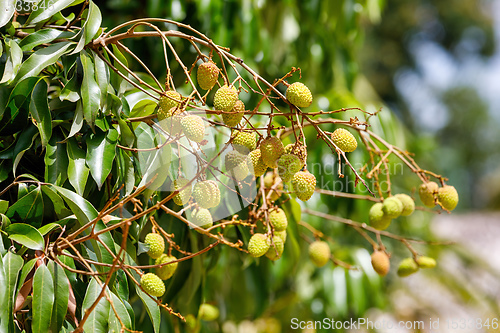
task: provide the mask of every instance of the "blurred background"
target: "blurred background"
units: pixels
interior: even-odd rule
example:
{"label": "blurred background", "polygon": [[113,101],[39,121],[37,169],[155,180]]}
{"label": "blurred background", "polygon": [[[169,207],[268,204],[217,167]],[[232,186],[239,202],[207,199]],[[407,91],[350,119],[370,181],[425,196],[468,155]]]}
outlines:
{"label": "blurred background", "polygon": [[[275,0],[212,1],[208,0],[96,0],[103,14],[103,26],[113,27],[125,21],[141,17],[167,18],[189,24],[211,38],[216,44],[228,47],[270,82],[283,76],[294,66],[302,69],[302,80],[313,91],[314,103],[307,111],[360,107],[371,112],[383,108],[377,119],[371,118],[373,130],[392,143],[413,153],[419,166],[446,176],[460,194],[459,207],[450,215],[419,211],[391,228],[391,232],[423,239],[439,241],[456,241],[455,245],[417,246],[419,252],[437,258],[438,267],[404,279],[398,278],[393,269],[386,278],[380,279],[371,269],[369,262],[370,246],[357,233],[343,225],[302,214],[301,219],[324,231],[333,241],[332,248],[336,257],[364,268],[363,273],[329,265],[316,270],[297,245],[302,239],[287,244],[283,258],[274,264],[247,262],[235,251],[221,251],[216,260],[206,261],[200,293],[202,301],[212,303],[221,310],[218,321],[202,323],[201,332],[287,332],[292,330],[291,319],[307,320],[363,318],[393,322],[426,320],[425,333],[429,318],[440,318],[441,326],[433,332],[457,332],[445,324],[447,319],[491,319],[500,317],[500,175],[500,1],[484,0]],[[369,203],[316,195],[308,204],[309,208],[360,221],[366,220]],[[163,75],[160,62],[156,68],[153,59],[161,59],[161,43],[147,39],[127,41],[129,47],[148,63],[160,79]],[[394,168],[393,181],[396,189],[411,194],[420,183],[409,170]],[[335,162],[326,146],[310,142],[308,163],[332,167]],[[400,242],[386,241],[394,266],[410,253]],[[347,174],[346,180],[334,181],[331,190],[361,191],[354,187],[352,175]],[[162,325],[162,331],[185,330],[166,315]],[[493,325],[489,327],[470,327],[460,332],[497,332]],[[366,160],[366,155],[358,149],[351,157],[356,164]],[[193,50],[179,46],[179,55],[192,58]],[[143,316],[136,329],[148,330],[147,316]],[[256,100],[246,100],[247,109],[254,107]],[[180,304],[183,300],[173,299],[170,304]],[[338,115],[348,119],[352,113]],[[300,80],[297,73],[290,81]],[[382,329],[376,332],[392,332]]]}

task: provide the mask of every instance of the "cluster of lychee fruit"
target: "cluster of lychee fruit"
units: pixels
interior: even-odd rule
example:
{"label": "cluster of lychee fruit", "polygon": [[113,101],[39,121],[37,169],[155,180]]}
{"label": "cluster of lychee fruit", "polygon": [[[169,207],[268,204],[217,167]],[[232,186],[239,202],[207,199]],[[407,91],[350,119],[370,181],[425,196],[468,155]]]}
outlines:
{"label": "cluster of lychee fruit", "polygon": [[446,185],[441,187],[435,182],[431,182],[423,183],[419,188],[419,195],[422,202],[426,207],[433,208],[437,204],[443,208],[449,211],[455,209],[459,201],[459,197],[457,192],[454,186]]}
{"label": "cluster of lychee fruit", "polygon": [[176,262],[177,258],[171,255],[164,253],[165,247],[165,242],[163,237],[156,233],[150,233],[145,236],[144,242],[149,248],[147,254],[153,259],[155,259],[154,265],[163,265],[155,269],[155,273],[150,272],[142,275],[140,282],[141,286],[144,290],[146,292],[152,296],[161,297],[165,292],[165,285],[163,281],[171,278],[177,269],[178,263]]}
{"label": "cluster of lychee fruit", "polygon": [[369,215],[369,221],[371,226],[376,229],[381,230],[388,228],[392,220],[401,216],[409,216],[414,212],[415,208],[415,204],[413,199],[409,195],[405,194],[399,194],[385,198],[383,202],[376,203],[370,208]]}
{"label": "cluster of lychee fruit", "polygon": [[268,259],[274,261],[282,257],[287,236],[286,230],[288,225],[288,221],[285,212],[280,208],[274,208],[269,213],[269,221],[268,230],[273,232],[265,233],[257,233],[253,234],[248,243],[248,250],[250,255],[257,258],[265,255]]}

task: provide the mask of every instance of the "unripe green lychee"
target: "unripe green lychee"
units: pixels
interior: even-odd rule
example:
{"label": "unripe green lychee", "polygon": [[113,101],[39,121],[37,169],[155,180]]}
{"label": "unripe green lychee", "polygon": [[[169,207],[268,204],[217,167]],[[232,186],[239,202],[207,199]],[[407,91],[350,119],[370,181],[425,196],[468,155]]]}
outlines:
{"label": "unripe green lychee", "polygon": [[302,168],[302,164],[300,160],[296,155],[290,154],[284,154],[277,160],[278,169],[278,173],[284,182],[289,182],[295,174]]}
{"label": "unripe green lychee", "polygon": [[419,195],[421,200],[424,205],[430,208],[434,207],[435,205],[435,195],[438,190],[439,187],[437,183],[433,182],[429,182],[422,184],[419,188]]}
{"label": "unripe green lychee", "polygon": [[200,320],[208,321],[212,321],[216,320],[219,316],[219,309],[216,307],[210,304],[204,303],[205,304],[201,304],[199,309],[198,316]]}
{"label": "unripe green lychee", "polygon": [[446,185],[438,189],[437,197],[439,202],[442,206],[445,209],[449,211],[453,210],[457,205],[459,200],[458,194],[454,186],[453,186]]}
{"label": "unripe green lychee", "polygon": [[419,270],[419,266],[418,265],[413,258],[404,258],[400,263],[398,268],[397,275],[401,277],[405,277],[410,275],[418,271]]}
{"label": "unripe green lychee", "polygon": [[[284,187],[280,177],[278,176],[275,177],[273,172],[271,171],[265,175],[264,180],[264,184],[266,188],[267,189],[271,191],[271,195],[270,197],[271,201],[275,201],[282,195],[283,189]],[[274,184],[277,184],[275,189],[271,190]]]}
{"label": "unripe green lychee", "polygon": [[202,118],[196,115],[189,115],[182,118],[181,123],[182,129],[185,135],[188,139],[193,141],[199,143],[203,140],[205,133],[205,127]]}
{"label": "unripe green lychee", "polygon": [[238,181],[240,181],[246,178],[249,172],[247,163],[246,156],[234,150],[229,152],[225,156],[225,166],[226,172],[228,172],[230,176],[234,178]]}
{"label": "unripe green lychee", "polygon": [[233,138],[232,145],[234,149],[242,154],[247,154],[251,151],[253,151],[256,147],[257,140],[256,137],[255,132],[237,131],[233,136]]}
{"label": "unripe green lychee", "polygon": [[262,141],[260,145],[261,154],[263,161],[268,167],[275,168],[277,167],[277,161],[284,153],[284,148],[283,144],[279,138],[275,137],[268,137]]}
{"label": "unripe green lychee", "polygon": [[[166,280],[172,277],[175,272],[179,263],[175,262],[171,264],[170,264],[157,268],[156,269],[156,273],[158,277],[163,280]],[[178,260],[174,256],[170,256],[166,254],[162,254],[159,258],[156,259],[155,264],[155,265],[159,265]]]}
{"label": "unripe green lychee", "polygon": [[297,156],[300,160],[302,164],[301,169],[305,164],[307,157],[307,151],[305,147],[302,144],[298,143],[293,143],[286,146],[285,147],[285,154],[292,154]]}
{"label": "unripe green lychee", "polygon": [[325,265],[330,259],[331,253],[328,243],[327,243],[323,241],[315,241],[309,245],[309,255],[310,259],[316,267],[321,267]]}
{"label": "unripe green lychee", "polygon": [[353,152],[357,147],[357,142],[354,136],[347,130],[342,128],[338,128],[331,134],[331,138],[332,140],[337,146],[339,148],[344,152]]}
{"label": "unripe green lychee", "polygon": [[177,106],[174,106],[169,109],[165,109],[161,107],[158,108],[157,114],[157,118],[160,122],[161,121],[167,118],[171,117],[175,114],[179,114],[183,111]]}
{"label": "unripe green lychee", "polygon": [[226,84],[216,91],[213,102],[215,110],[227,111],[231,111],[235,105],[235,104],[238,99],[238,94],[237,90],[233,87],[229,88]]}
{"label": "unripe green lychee", "polygon": [[247,166],[249,170],[249,172],[258,177],[264,174],[267,169],[267,167],[264,163],[261,157],[261,153],[260,149],[256,149],[252,151],[251,151],[247,157]]}
{"label": "unripe green lychee", "polygon": [[266,257],[273,261],[277,260],[277,259],[281,258],[282,255],[284,250],[284,242],[281,237],[275,236],[272,239],[274,246],[271,245],[266,253]]}
{"label": "unripe green lychee", "polygon": [[399,194],[395,195],[395,198],[399,199],[403,205],[403,210],[401,214],[401,216],[407,216],[411,215],[414,211],[415,209],[415,205],[414,201],[409,195],[405,194]]}
{"label": "unripe green lychee", "polygon": [[210,90],[215,84],[218,78],[219,74],[219,69],[215,63],[211,61],[202,63],[198,66],[197,75],[197,80],[200,87],[204,90]]}
{"label": "unripe green lychee", "polygon": [[191,212],[191,222],[201,228],[206,229],[212,226],[213,224],[213,220],[212,216],[208,210],[204,208],[200,208]]}
{"label": "unripe green lychee", "polygon": [[187,185],[189,182],[189,180],[185,178],[181,177],[173,181],[172,186],[172,191],[180,190],[178,194],[176,194],[173,198],[173,200],[177,205],[182,206],[188,203],[192,192],[192,188],[191,184]]}
{"label": "unripe green lychee", "polygon": [[269,249],[270,245],[269,240],[265,234],[259,233],[255,233],[250,239],[248,245],[248,250],[251,256],[256,257],[260,257],[264,255]]}
{"label": "unripe green lychee", "polygon": [[181,101],[182,101],[182,98],[181,94],[175,91],[169,90],[171,91],[166,91],[164,95],[160,96],[160,98],[158,104],[159,110],[161,109],[163,114],[164,113],[168,113],[170,109],[179,106]]}
{"label": "unripe green lychee", "polygon": [[145,237],[144,243],[148,245],[149,246],[149,250],[147,253],[151,258],[156,259],[162,255],[164,251],[165,247],[164,239],[161,235],[154,233],[148,233]]}
{"label": "unripe green lychee", "polygon": [[164,283],[156,274],[152,273],[147,273],[143,275],[142,276],[140,282],[141,286],[144,290],[144,291],[152,296],[161,297],[165,292],[165,287]]}
{"label": "unripe green lychee", "polygon": [[307,171],[299,171],[293,176],[292,180],[292,184],[293,190],[296,195],[300,200],[305,201],[309,200],[313,194],[315,190],[316,184],[316,177]]}
{"label": "unripe green lychee", "polygon": [[274,234],[282,239],[283,243],[285,243],[287,238],[287,234],[286,230],[278,231],[275,230]]}
{"label": "unripe green lychee", "polygon": [[383,230],[389,227],[390,223],[391,223],[391,219],[386,216],[385,215],[383,211],[383,204],[381,203],[376,203],[370,208],[369,215],[369,222],[372,227],[378,230]]}
{"label": "unripe green lychee", "polygon": [[385,252],[383,251],[376,251],[372,253],[371,257],[371,261],[373,269],[381,276],[384,276],[389,272],[390,268],[390,262],[389,258]]}
{"label": "unripe green lychee", "polygon": [[392,219],[396,218],[400,216],[403,210],[403,205],[401,201],[395,197],[389,197],[384,200],[382,209],[386,217]]}
{"label": "unripe green lychee", "polygon": [[275,231],[282,231],[287,229],[288,223],[287,218],[285,212],[280,208],[279,208],[272,210],[269,214],[269,221],[272,226],[273,226]]}
{"label": "unripe green lychee", "polygon": [[201,208],[212,208],[217,206],[220,202],[220,192],[218,184],[212,180],[207,180],[205,181],[197,182],[194,186],[192,193],[193,197]]}
{"label": "unripe green lychee", "polygon": [[298,107],[309,107],[312,103],[312,94],[307,86],[300,82],[296,82],[290,85],[289,85],[286,91],[286,97],[290,103]]}
{"label": "unripe green lychee", "polygon": [[437,265],[436,260],[430,257],[424,256],[418,256],[416,260],[417,263],[420,268],[433,268]]}
{"label": "unripe green lychee", "polygon": [[233,110],[232,108],[231,112],[237,112],[235,113],[223,113],[222,116],[223,121],[227,126],[234,127],[238,125],[243,117],[245,111],[245,107],[244,103],[240,100],[237,100],[234,105]]}

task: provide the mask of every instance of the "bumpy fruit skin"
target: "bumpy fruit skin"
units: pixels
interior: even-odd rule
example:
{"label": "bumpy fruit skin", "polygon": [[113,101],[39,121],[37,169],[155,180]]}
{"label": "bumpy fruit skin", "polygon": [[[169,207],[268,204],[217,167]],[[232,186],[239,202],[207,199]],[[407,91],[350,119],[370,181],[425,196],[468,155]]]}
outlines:
{"label": "bumpy fruit skin", "polygon": [[273,261],[280,259],[283,253],[284,249],[284,242],[281,237],[275,236],[272,238],[274,246],[270,246],[268,250],[265,255],[269,259]]}
{"label": "bumpy fruit skin", "polygon": [[178,194],[176,194],[173,198],[173,200],[177,205],[182,206],[188,203],[192,192],[192,186],[190,185],[186,186],[189,182],[189,180],[185,178],[181,177],[173,181],[173,186],[172,190],[174,191],[176,190],[180,190]]}
{"label": "bumpy fruit skin", "polygon": [[401,277],[405,277],[417,272],[419,270],[419,266],[418,265],[413,258],[404,258],[400,263],[398,268],[397,275]]}
{"label": "bumpy fruit skin", "polygon": [[159,102],[158,104],[159,108],[158,113],[158,119],[161,120],[160,117],[160,113],[165,114],[163,113],[168,113],[170,109],[179,106],[182,99],[182,98],[181,94],[175,91],[167,91],[164,95],[160,96]]}
{"label": "bumpy fruit skin", "polygon": [[208,210],[209,209],[201,208],[197,209],[199,210],[195,210],[191,212],[191,222],[201,228],[206,229],[212,226],[213,224],[213,220],[212,216]]}
{"label": "bumpy fruit skin", "polygon": [[235,105],[238,99],[238,94],[237,90],[232,87],[231,88],[226,85],[224,85],[216,91],[213,102],[215,110],[227,111],[231,111]]}
{"label": "bumpy fruit skin", "polygon": [[181,126],[186,138],[195,142],[199,143],[203,140],[205,133],[205,127],[202,118],[196,115],[189,115],[182,118],[181,122]]}
{"label": "bumpy fruit skin", "polygon": [[370,208],[369,215],[369,222],[372,227],[378,230],[383,230],[389,227],[390,223],[391,223],[391,219],[386,216],[385,215],[383,211],[383,204],[381,203],[376,203]]}
{"label": "bumpy fruit skin", "polygon": [[342,128],[338,128],[331,134],[331,138],[332,140],[337,146],[339,148],[344,152],[353,152],[357,147],[357,142],[354,136],[347,130]]}
{"label": "bumpy fruit skin", "polygon": [[253,151],[256,147],[257,140],[256,137],[255,132],[251,132],[237,131],[237,132],[234,136],[232,143],[232,145],[234,149],[242,154],[247,154],[251,151]]}
{"label": "bumpy fruit skin", "polygon": [[300,82],[296,82],[287,87],[286,93],[286,97],[290,103],[298,107],[309,107],[312,103],[313,98],[311,92],[307,86]]}
{"label": "bumpy fruit skin", "polygon": [[144,290],[144,291],[152,296],[161,297],[165,292],[165,287],[164,283],[156,274],[152,273],[148,273],[143,275],[142,276],[140,282],[141,286]]}
{"label": "bumpy fruit skin", "polygon": [[234,150],[229,152],[225,156],[225,167],[230,176],[234,178],[238,181],[240,181],[246,178],[249,172],[247,163],[246,156]]}
{"label": "bumpy fruit skin", "polygon": [[205,209],[216,207],[220,202],[220,191],[218,185],[215,181],[211,180],[205,180],[207,181],[202,181],[195,184],[192,193],[193,197],[201,208],[207,208]]}
{"label": "bumpy fruit skin", "polygon": [[381,276],[386,276],[390,269],[390,262],[389,258],[385,252],[381,251],[375,251],[371,256],[371,260],[372,266],[377,273]]}
{"label": "bumpy fruit skin", "polygon": [[430,257],[424,256],[418,256],[416,260],[417,263],[420,268],[433,268],[437,265],[436,260]]}
{"label": "bumpy fruit skin", "polygon": [[237,112],[235,113],[223,113],[222,116],[223,121],[227,126],[234,127],[238,125],[243,117],[245,111],[245,107],[244,103],[240,100],[237,100],[234,105],[233,110],[232,108],[231,112]]}
{"label": "bumpy fruit skin", "polygon": [[[265,187],[271,191],[271,196],[270,197],[271,201],[276,201],[282,194],[282,192],[284,187],[280,177],[278,176],[277,175],[275,179],[273,172],[269,172],[265,175],[264,179],[264,183]],[[278,183],[279,181],[279,184],[277,185],[275,190],[270,190],[273,186],[274,184]],[[266,195],[267,197],[267,192]]]}
{"label": "bumpy fruit skin", "polygon": [[264,163],[261,157],[261,153],[260,149],[256,149],[252,151],[251,151],[247,157],[247,166],[249,170],[249,172],[257,177],[258,177],[264,174],[267,169],[267,167]]}
{"label": "bumpy fruit skin", "polygon": [[288,223],[286,215],[284,211],[280,208],[273,210],[269,213],[269,221],[272,226],[273,226],[275,231],[283,231],[287,229]]}
{"label": "bumpy fruit skin", "polygon": [[212,321],[216,320],[219,316],[219,309],[216,307],[210,304],[204,303],[205,304],[201,304],[199,309],[198,316],[200,320],[208,321]]}
{"label": "bumpy fruit skin", "polygon": [[149,247],[149,251],[147,253],[151,258],[156,259],[160,257],[163,253],[165,248],[164,238],[160,235],[155,233],[148,233],[145,238],[144,243],[145,243],[150,246]]}
{"label": "bumpy fruit skin", "polygon": [[292,181],[292,185],[294,192],[300,200],[305,201],[309,200],[313,194],[315,190],[316,184],[316,177],[307,171],[299,171],[293,176]]}
{"label": "bumpy fruit skin", "polygon": [[278,169],[278,173],[284,182],[289,182],[292,178],[302,167],[302,163],[299,158],[295,155],[291,154],[284,154],[277,160]]}
{"label": "bumpy fruit skin", "polygon": [[285,243],[287,238],[287,234],[286,230],[278,231],[275,230],[274,234],[282,239],[283,243]]}
{"label": "bumpy fruit skin", "polygon": [[268,167],[275,168],[277,167],[277,161],[284,153],[284,148],[283,144],[279,138],[275,137],[268,137],[262,141],[260,145],[261,154],[263,161]]}
{"label": "bumpy fruit skin", "polygon": [[396,218],[400,216],[403,210],[403,205],[401,201],[395,197],[389,197],[384,200],[382,209],[386,217],[392,219]]}
{"label": "bumpy fruit skin", "polygon": [[301,144],[292,144],[294,143],[286,145],[285,148],[285,154],[292,154],[297,156],[300,160],[302,164],[301,169],[305,164],[307,157],[307,151],[305,147]]}
{"label": "bumpy fruit skin", "polygon": [[320,241],[315,241],[309,245],[309,255],[310,259],[313,263],[315,265],[318,267],[322,267],[323,266],[329,261],[331,253],[329,246],[326,242]]}
{"label": "bumpy fruit skin", "polygon": [[[163,280],[166,280],[172,277],[175,272],[177,268],[178,264],[176,261],[175,263],[169,264],[156,269],[156,273],[159,278]],[[162,254],[159,258],[156,259],[155,264],[156,265],[164,264],[170,262],[177,260],[174,256],[170,256],[166,254]]]}
{"label": "bumpy fruit skin", "polygon": [[255,233],[250,239],[248,245],[248,250],[251,256],[256,257],[260,257],[264,255],[269,250],[270,246],[269,240],[268,239],[266,235],[261,233]]}
{"label": "bumpy fruit skin", "polygon": [[400,200],[403,205],[403,210],[401,214],[401,216],[407,216],[411,215],[414,211],[415,209],[415,205],[414,201],[409,195],[405,194],[399,194],[395,195],[395,197]]}
{"label": "bumpy fruit skin", "polygon": [[200,87],[204,90],[210,90],[215,84],[218,78],[219,74],[219,69],[215,63],[211,61],[202,63],[198,66],[197,75],[197,80]]}
{"label": "bumpy fruit skin", "polygon": [[439,187],[437,183],[433,182],[423,183],[419,188],[419,196],[423,204],[428,207],[431,208],[435,206],[435,194],[438,190]]}
{"label": "bumpy fruit skin", "polygon": [[445,185],[445,186],[438,189],[437,197],[439,202],[442,206],[444,208],[449,211],[453,210],[457,206],[459,199],[458,194],[454,186]]}

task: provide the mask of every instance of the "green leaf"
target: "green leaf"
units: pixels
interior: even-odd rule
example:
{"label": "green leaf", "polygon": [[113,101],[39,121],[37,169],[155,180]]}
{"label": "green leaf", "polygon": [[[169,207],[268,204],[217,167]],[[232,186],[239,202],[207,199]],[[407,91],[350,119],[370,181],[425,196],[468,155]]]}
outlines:
{"label": "green leaf", "polygon": [[49,269],[44,265],[39,266],[34,275],[33,284],[33,314],[32,331],[35,333],[39,332],[41,333],[45,333],[49,330],[52,314],[54,303],[54,284],[52,276]]}
{"label": "green leaf", "polygon": [[19,136],[14,149],[13,155],[14,159],[13,164],[13,173],[16,177],[16,170],[19,163],[22,157],[27,150],[32,146],[34,141],[38,135],[38,131],[34,125],[30,125],[22,131],[22,132]]}
{"label": "green leaf", "polygon": [[16,0],[0,0],[0,8],[2,8],[0,11],[0,27],[2,27],[8,23],[11,19],[15,11]]}
{"label": "green leaf", "polygon": [[42,236],[38,230],[32,226],[27,224],[21,223],[13,223],[7,227],[6,231],[9,235],[10,239],[28,248],[35,250],[44,250],[44,240]]}
{"label": "green leaf", "polygon": [[15,254],[9,251],[3,258],[3,276],[4,280],[2,284],[2,295],[5,297],[1,307],[5,311],[4,316],[1,317],[0,322],[0,331],[5,332],[14,332],[13,307],[16,296],[16,288],[18,275],[22,267],[24,262],[21,256]]}
{"label": "green leaf", "polygon": [[[99,301],[97,305],[89,316],[83,327],[85,332],[102,333],[107,333],[109,313],[110,309],[110,305],[106,298],[102,297]],[[82,316],[85,314],[86,310],[92,306],[92,305],[97,299],[102,289],[99,285],[93,277],[88,287],[82,306]],[[106,291],[109,293],[109,290]]]}
{"label": "green leaf", "polygon": [[13,40],[11,40],[5,44],[6,48],[5,53],[7,54],[7,58],[4,69],[3,76],[0,81],[0,85],[2,83],[9,82],[18,71],[19,67],[22,63],[23,57],[23,52],[19,45]]}
{"label": "green leaf", "polygon": [[101,26],[102,18],[101,13],[99,8],[93,1],[89,1],[89,11],[87,19],[85,23],[84,33],[85,39],[85,45],[91,41],[99,30]]}
{"label": "green leaf", "polygon": [[68,48],[74,43],[70,42],[61,42],[49,46],[45,48],[36,51],[23,63],[15,79],[16,81],[20,81],[28,77],[32,76],[36,76],[46,67],[58,61],[61,56],[68,52]]}
{"label": "green leaf", "polygon": [[125,150],[119,149],[117,153],[117,162],[119,177],[117,185],[121,185],[123,183],[125,186],[125,190],[124,194],[125,196],[129,194],[133,191],[135,182],[135,176],[134,171],[135,171],[132,160],[128,154]]}
{"label": "green leaf", "polygon": [[75,102],[79,100],[80,99],[80,95],[78,93],[80,83],[78,77],[79,76],[75,73],[71,79],[69,80],[61,91],[59,97],[61,101],[67,100],[71,102]]}
{"label": "green leaf", "polygon": [[101,93],[100,102],[100,109],[104,109],[106,103],[108,86],[110,78],[109,75],[109,69],[105,62],[94,52],[92,50],[93,59],[94,57],[95,73],[97,82]]}
{"label": "green leaf", "polygon": [[57,228],[63,229],[62,228],[58,223],[53,223],[55,222],[44,225],[38,229],[38,230],[42,236],[44,236],[54,229]]}
{"label": "green leaf", "polygon": [[78,4],[83,1],[67,0],[52,0],[45,3],[46,5],[43,9],[41,6],[35,11],[31,13],[27,20],[26,24],[30,23],[35,24],[49,18],[53,15],[70,6]]}
{"label": "green leaf", "polygon": [[64,188],[56,186],[52,186],[62,197],[71,210],[76,216],[78,220],[82,225],[91,221],[97,217],[98,213],[96,209],[85,199],[76,193]]}
{"label": "green leaf", "polygon": [[5,200],[0,200],[0,214],[4,214],[7,210],[9,206],[9,201]]}
{"label": "green leaf", "polygon": [[54,211],[58,219],[61,219],[66,217],[69,215],[71,215],[71,211],[66,207],[63,200],[52,188],[48,186],[42,185],[42,190],[43,194],[45,194],[52,203]]}
{"label": "green leaf", "polygon": [[23,52],[27,52],[42,44],[51,42],[55,39],[60,38],[71,38],[74,34],[70,32],[61,32],[60,30],[52,29],[42,29],[35,32],[31,33],[20,41],[19,45]]}
{"label": "green leaf", "polygon": [[5,215],[13,222],[19,222],[28,223],[32,225],[39,226],[41,225],[43,218],[43,208],[44,208],[42,195],[40,187],[37,187],[10,206]]}
{"label": "green leaf", "polygon": [[145,99],[136,103],[132,109],[129,116],[130,118],[137,117],[147,116],[153,114],[154,111],[157,105],[157,102],[153,100],[149,99]]}
{"label": "green leaf", "polygon": [[75,190],[78,194],[83,196],[88,177],[89,169],[86,165],[86,155],[84,150],[78,147],[77,141],[73,138],[70,138],[67,143],[67,149],[69,162],[68,165],[68,173],[69,181]]}
{"label": "green leaf", "polygon": [[95,134],[91,134],[87,144],[87,152],[86,161],[92,175],[98,186],[99,190],[107,177],[111,171],[116,152],[116,148],[118,133],[114,128],[108,131],[107,133],[97,130]]}
{"label": "green leaf", "polygon": [[57,134],[53,135],[49,141],[46,148],[45,159],[45,181],[49,183],[57,185],[61,185],[65,182],[68,177],[67,172],[69,162],[66,150],[66,143],[61,143],[62,137],[56,132]]}
{"label": "green leaf", "polygon": [[144,304],[148,313],[153,324],[154,330],[155,333],[159,333],[161,318],[161,314],[160,309],[156,302],[150,298],[150,296],[145,293],[135,284],[134,283],[136,291],[136,292]]}
{"label": "green leaf", "polygon": [[64,322],[68,307],[69,295],[69,281],[65,273],[63,268],[53,261],[48,262],[48,268],[52,276],[54,284],[54,302],[50,327],[52,332],[59,332]]}
{"label": "green leaf", "polygon": [[115,289],[116,293],[120,298],[125,300],[129,299],[129,287],[128,283],[127,276],[123,270],[118,270],[115,284]]}
{"label": "green leaf", "polygon": [[48,87],[47,83],[43,80],[40,80],[33,90],[30,105],[30,112],[33,117],[36,121],[40,134],[42,146],[45,148],[51,136],[52,132],[52,121],[48,103],[47,91]]}
{"label": "green leaf", "polygon": [[28,275],[32,270],[36,263],[37,259],[38,258],[34,258],[24,264],[23,268],[22,268],[18,284],[16,294],[18,293],[25,281]]}
{"label": "green leaf", "polygon": [[[92,242],[95,250],[98,261],[103,263],[112,264],[113,260],[113,255],[99,242],[93,240]],[[115,248],[115,244],[110,232],[108,231],[98,236],[101,241],[106,245],[108,249],[116,255]],[[102,221],[98,221],[95,226],[95,232],[98,232],[106,228],[106,226]],[[101,272],[105,272],[109,270],[109,267],[99,266],[98,265],[97,270]]]}
{"label": "green leaf", "polygon": [[80,100],[76,103],[76,107],[75,114],[68,137],[68,138],[73,136],[77,133],[79,132],[83,125],[84,118],[83,111],[82,103]]}
{"label": "green leaf", "polygon": [[84,51],[82,51],[80,59],[83,67],[83,79],[81,87],[81,96],[83,107],[83,111],[84,117],[88,124],[93,130],[96,117],[99,110],[100,99],[101,93],[98,85],[95,79],[94,65],[92,60],[90,56]]}
{"label": "green leaf", "polygon": [[[116,312],[126,328],[131,329],[132,324],[131,319],[127,310],[124,304],[119,297],[118,297],[113,293],[111,293],[111,296]],[[110,306],[109,317],[109,326],[108,333],[120,333],[122,328],[121,324],[112,308]]]}

